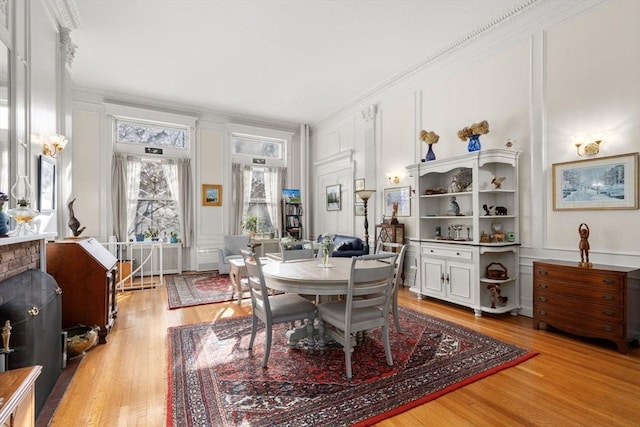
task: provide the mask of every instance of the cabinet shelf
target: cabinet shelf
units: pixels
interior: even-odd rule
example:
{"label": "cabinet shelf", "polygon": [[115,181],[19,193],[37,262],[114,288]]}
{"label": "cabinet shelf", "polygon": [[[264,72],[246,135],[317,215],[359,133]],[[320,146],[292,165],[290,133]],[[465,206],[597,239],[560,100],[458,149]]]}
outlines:
{"label": "cabinet shelf", "polygon": [[480,277],[480,281],[484,283],[499,284],[504,284],[512,282],[516,282],[514,277],[510,277],[506,279],[493,279],[485,277]]}
{"label": "cabinet shelf", "polygon": [[513,315],[517,315],[517,311],[520,307],[515,304],[509,304],[500,307],[492,308],[489,306],[481,306],[480,309],[483,312],[494,314],[502,314],[510,312]]}
{"label": "cabinet shelf", "polygon": [[434,194],[422,194],[421,193],[420,198],[439,198],[455,196],[455,197],[462,196],[471,196],[474,194],[471,192],[452,192],[454,193],[446,192],[448,193]]}
{"label": "cabinet shelf", "polygon": [[436,219],[434,220],[445,219],[468,220],[472,220],[473,218],[472,216],[468,215],[462,215],[458,216],[454,215],[440,215],[434,216],[429,215],[425,216],[421,216],[420,219],[427,219],[431,220]]}

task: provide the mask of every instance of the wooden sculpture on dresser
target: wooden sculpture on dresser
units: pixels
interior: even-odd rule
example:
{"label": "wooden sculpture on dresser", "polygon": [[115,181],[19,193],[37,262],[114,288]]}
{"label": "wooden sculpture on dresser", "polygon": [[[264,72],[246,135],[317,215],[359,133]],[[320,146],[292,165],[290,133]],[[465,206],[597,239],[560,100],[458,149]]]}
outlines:
{"label": "wooden sculpture on dresser", "polygon": [[579,246],[581,260],[578,266],[588,268],[592,267],[592,263],[589,260],[589,252],[590,246],[588,241],[589,233],[590,233],[588,225],[585,223],[580,224],[578,229],[580,237]]}
{"label": "wooden sculpture on dresser", "polygon": [[68,225],[72,232],[74,237],[78,237],[85,229],[86,227],[80,228],[80,224],[79,220],[75,217],[74,212],[73,205],[76,199],[75,198],[68,203],[69,214],[69,218]]}

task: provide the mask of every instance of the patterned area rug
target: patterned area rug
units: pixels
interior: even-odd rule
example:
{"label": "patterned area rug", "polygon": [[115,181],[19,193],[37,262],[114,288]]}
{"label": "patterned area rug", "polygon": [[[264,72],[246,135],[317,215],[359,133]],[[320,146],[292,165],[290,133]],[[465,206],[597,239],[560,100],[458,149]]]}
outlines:
{"label": "patterned area rug", "polygon": [[251,328],[250,317],[236,318],[209,323],[170,328],[168,332],[169,383],[167,426],[333,426],[370,425],[533,357],[534,353],[480,334],[452,323],[402,308],[400,314],[405,334],[398,334],[392,326],[390,334],[394,366],[387,367],[379,330],[370,331],[353,353],[353,379],[348,381],[345,374],[344,355],[341,347],[334,345],[320,352],[313,343],[303,343],[300,348],[289,349],[284,338],[286,325],[274,326],[272,347],[268,368],[263,370],[261,366],[265,338],[264,329],[259,330],[252,354],[247,351]]}
{"label": "patterned area rug", "polygon": [[165,281],[167,287],[168,303],[169,309],[173,309],[192,306],[236,300],[235,288],[232,284],[228,275],[221,275],[216,272],[211,272],[204,274],[182,275],[166,276]]}

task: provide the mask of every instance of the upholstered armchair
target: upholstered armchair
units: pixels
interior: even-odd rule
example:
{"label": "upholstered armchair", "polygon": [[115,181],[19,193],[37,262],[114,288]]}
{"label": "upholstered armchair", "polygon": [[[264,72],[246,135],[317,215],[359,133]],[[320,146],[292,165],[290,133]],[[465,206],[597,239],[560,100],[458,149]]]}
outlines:
{"label": "upholstered armchair", "polygon": [[224,237],[224,247],[219,249],[219,267],[218,269],[220,274],[229,274],[230,270],[230,266],[229,261],[232,259],[242,259],[240,252],[241,249],[247,249],[250,242],[250,235],[228,235]]}

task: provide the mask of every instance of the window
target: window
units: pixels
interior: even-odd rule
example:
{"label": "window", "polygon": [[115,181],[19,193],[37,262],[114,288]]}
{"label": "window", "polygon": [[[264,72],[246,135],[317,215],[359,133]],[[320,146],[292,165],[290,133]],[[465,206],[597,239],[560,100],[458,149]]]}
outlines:
{"label": "window", "polygon": [[137,196],[133,198],[132,209],[134,213],[128,226],[130,235],[143,234],[150,229],[157,230],[161,238],[169,235],[173,232],[178,233],[180,225],[177,203],[177,166],[173,163],[161,162],[154,159],[130,159],[129,164],[130,175],[133,181],[128,184],[135,189],[135,183],[139,184],[137,190],[131,192]]}
{"label": "window", "polygon": [[146,145],[186,149],[189,133],[188,128],[157,123],[148,123],[116,119],[116,142],[120,143]]}
{"label": "window", "polygon": [[267,205],[274,199],[271,197],[267,197],[266,186],[266,181],[270,179],[270,172],[268,168],[256,167],[250,167],[245,173],[245,179],[247,183],[248,193],[248,198],[245,198],[244,204],[245,208],[243,218],[250,216],[258,216],[258,233],[269,233],[277,228],[278,223],[277,218],[271,218],[270,211],[275,213],[275,207]]}

